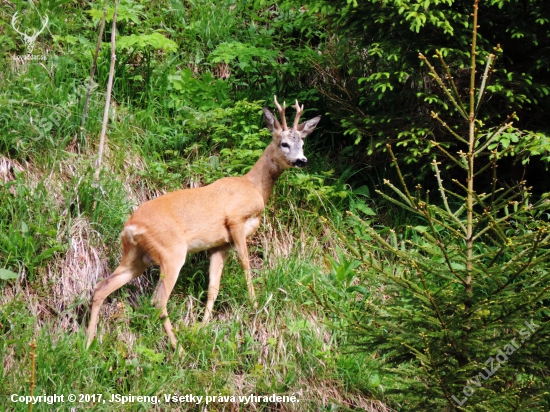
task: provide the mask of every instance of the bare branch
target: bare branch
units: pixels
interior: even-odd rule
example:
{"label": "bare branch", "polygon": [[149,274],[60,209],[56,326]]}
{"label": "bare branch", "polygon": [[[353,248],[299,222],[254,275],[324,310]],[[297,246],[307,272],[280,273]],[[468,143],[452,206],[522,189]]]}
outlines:
{"label": "bare branch", "polygon": [[94,180],[99,180],[99,178],[104,147],[105,138],[108,120],[112,88],[114,77],[114,71],[116,59],[116,52],[115,48],[116,36],[116,24],[118,1],[115,4],[113,17],[111,39],[111,61],[107,87],[106,100],[102,128],[100,138],[98,153],[98,157],[96,163],[96,169],[94,175]]}
{"label": "bare branch", "polygon": [[101,42],[103,35],[107,11],[105,7],[101,22],[100,27],[99,33],[92,65],[87,93],[86,95],[82,118],[81,123],[81,130],[83,130],[85,125],[87,115],[87,111],[89,103],[90,94],[92,89],[93,79],[97,65],[98,54],[101,46]]}

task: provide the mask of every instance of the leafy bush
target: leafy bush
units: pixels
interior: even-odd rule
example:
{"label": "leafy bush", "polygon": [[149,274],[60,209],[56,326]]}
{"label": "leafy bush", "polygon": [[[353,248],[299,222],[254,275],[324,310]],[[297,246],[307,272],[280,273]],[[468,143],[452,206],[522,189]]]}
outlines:
{"label": "leafy bush", "polygon": [[[461,92],[469,87],[469,55],[465,52],[471,40],[468,27],[464,24],[471,11],[472,0],[355,0],[310,1],[311,14],[322,18],[322,25],[335,40],[321,43],[323,54],[323,62],[313,64],[312,71],[316,78],[315,85],[326,100],[331,118],[342,126],[343,131],[371,155],[375,156],[384,151],[387,142],[403,147],[395,155],[406,162],[418,162],[427,153],[428,141],[432,132],[440,134],[440,139],[454,146],[454,140],[426,118],[425,114],[435,105],[444,108],[447,112],[446,121],[452,125],[461,125],[453,106],[447,111],[449,102],[431,77],[428,69],[416,57],[419,52],[429,56],[437,49],[452,63],[454,81]],[[519,127],[548,134],[546,115],[550,106],[549,55],[540,49],[540,44],[548,44],[550,23],[547,4],[545,0],[490,0],[479,3],[482,14],[480,25],[483,31],[477,40],[481,46],[477,56],[478,63],[485,60],[493,46],[500,44],[506,55],[506,59],[500,59],[493,77],[491,104],[478,118],[490,124],[502,113],[516,111],[520,114]],[[414,171],[418,176],[418,167]]]}
{"label": "leafy bush", "polygon": [[197,109],[205,111],[226,105],[229,99],[227,83],[220,79],[216,79],[210,72],[206,72],[199,78],[195,77],[190,69],[184,69],[176,74],[167,76],[170,85],[166,91],[170,92],[168,106],[176,110],[186,106],[190,106]]}

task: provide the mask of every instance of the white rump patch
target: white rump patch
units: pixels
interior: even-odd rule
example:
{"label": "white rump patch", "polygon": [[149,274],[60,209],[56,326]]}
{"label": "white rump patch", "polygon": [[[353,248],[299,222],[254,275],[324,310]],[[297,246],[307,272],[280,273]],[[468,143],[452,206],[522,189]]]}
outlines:
{"label": "white rump patch", "polygon": [[137,243],[135,237],[144,234],[146,230],[135,225],[127,225],[123,230],[121,236],[125,236],[128,241],[132,244],[136,245]]}
{"label": "white rump patch", "polygon": [[247,237],[254,233],[258,228],[260,224],[260,218],[258,217],[250,217],[245,223],[245,236]]}

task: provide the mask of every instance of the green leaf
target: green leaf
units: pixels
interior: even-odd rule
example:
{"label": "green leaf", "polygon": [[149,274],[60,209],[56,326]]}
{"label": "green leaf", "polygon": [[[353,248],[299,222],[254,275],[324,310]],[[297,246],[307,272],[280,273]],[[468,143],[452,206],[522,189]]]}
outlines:
{"label": "green leaf", "polygon": [[357,195],[362,195],[368,197],[370,196],[370,192],[369,188],[365,185],[363,185],[353,191],[354,194]]}
{"label": "green leaf", "polygon": [[49,248],[45,250],[40,254],[36,257],[33,260],[34,263],[39,263],[49,258],[54,255],[54,253],[63,249],[60,245],[55,247]]}
{"label": "green leaf", "polygon": [[376,213],[369,207],[364,203],[359,201],[354,201],[353,204],[354,208],[360,211],[364,214],[368,216],[376,216]]}
{"label": "green leaf", "polygon": [[158,50],[163,50],[166,52],[176,52],[178,49],[178,45],[173,41],[167,38],[158,32],[155,32],[151,34],[120,36],[117,40],[116,48],[123,49],[135,48],[140,49],[152,48]]}
{"label": "green leaf", "polygon": [[0,269],[0,279],[5,280],[17,279],[19,276],[18,274],[10,270],[6,269]]}
{"label": "green leaf", "polygon": [[346,289],[346,292],[350,293],[355,292],[359,293],[363,295],[368,295],[369,293],[368,289],[364,286],[360,285],[353,285],[355,286],[351,286]]}

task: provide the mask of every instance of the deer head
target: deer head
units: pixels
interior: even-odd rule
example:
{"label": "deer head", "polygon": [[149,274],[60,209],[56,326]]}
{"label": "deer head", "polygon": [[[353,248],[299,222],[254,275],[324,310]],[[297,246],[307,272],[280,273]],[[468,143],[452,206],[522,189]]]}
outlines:
{"label": "deer head", "polygon": [[13,16],[11,22],[12,27],[16,32],[22,36],[25,44],[26,50],[26,54],[28,55],[32,54],[37,37],[43,32],[47,25],[49,21],[48,15],[45,15],[45,19],[40,18],[43,25],[41,29],[37,31],[34,31],[32,35],[29,35],[20,31],[16,28],[17,18],[18,13],[16,12]]}
{"label": "deer head", "polygon": [[275,95],[274,102],[279,112],[281,124],[267,108],[263,107],[264,119],[267,126],[272,133],[273,137],[273,142],[278,146],[280,155],[279,157],[280,161],[279,163],[285,167],[304,167],[307,163],[307,159],[303,153],[303,139],[314,130],[320,119],[321,115],[299,124],[299,120],[303,112],[303,104],[301,108],[297,100],[295,104],[296,114],[292,129],[288,128],[285,117],[286,103],[283,101],[283,107],[279,104]]}

